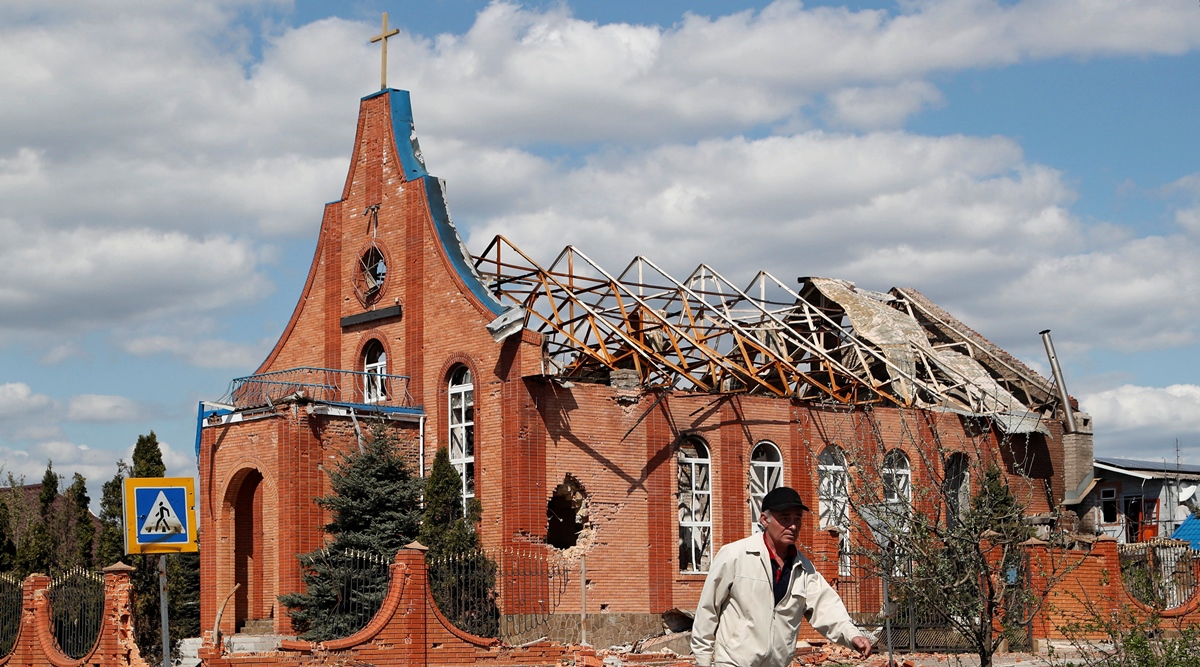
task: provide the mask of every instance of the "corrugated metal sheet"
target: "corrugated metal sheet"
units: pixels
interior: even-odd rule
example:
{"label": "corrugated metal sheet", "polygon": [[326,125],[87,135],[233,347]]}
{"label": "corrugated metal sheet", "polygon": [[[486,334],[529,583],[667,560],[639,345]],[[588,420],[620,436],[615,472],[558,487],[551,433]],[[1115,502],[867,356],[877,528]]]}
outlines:
{"label": "corrugated metal sheet", "polygon": [[[841,306],[857,335],[879,347],[887,359],[909,376],[915,376],[918,362],[927,360],[945,376],[950,389],[966,394],[969,403],[981,412],[990,415],[1009,414],[1003,418],[1001,427],[1010,433],[1045,432],[1038,418],[1031,427],[1027,423],[1028,408],[996,381],[984,366],[970,357],[948,349],[934,349],[922,325],[907,314],[889,306],[876,296],[865,295],[845,281],[823,278],[811,278],[811,284],[827,298]],[[907,398],[913,389],[901,374],[889,369],[893,386]]]}

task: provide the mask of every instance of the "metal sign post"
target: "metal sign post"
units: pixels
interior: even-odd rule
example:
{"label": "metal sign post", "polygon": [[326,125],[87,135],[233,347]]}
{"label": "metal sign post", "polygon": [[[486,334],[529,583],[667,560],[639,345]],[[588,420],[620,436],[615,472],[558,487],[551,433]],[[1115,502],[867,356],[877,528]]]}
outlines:
{"label": "metal sign post", "polygon": [[170,667],[170,641],[167,573],[167,555],[199,551],[196,537],[197,519],[194,478],[125,478],[123,488],[123,508],[125,553],[131,555],[159,555],[158,564],[162,653],[162,667]]}
{"label": "metal sign post", "polygon": [[160,610],[162,653],[162,667],[170,667],[170,640],[167,583],[167,556],[164,554],[159,556],[159,576]]}

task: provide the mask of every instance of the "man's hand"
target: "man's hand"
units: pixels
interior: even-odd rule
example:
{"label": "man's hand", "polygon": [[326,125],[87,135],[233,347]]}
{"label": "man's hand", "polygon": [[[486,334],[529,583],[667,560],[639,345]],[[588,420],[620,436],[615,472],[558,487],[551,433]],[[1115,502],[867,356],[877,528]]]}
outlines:
{"label": "man's hand", "polygon": [[855,637],[851,641],[852,645],[859,651],[862,657],[868,657],[872,650],[872,643],[867,637],[860,635]]}

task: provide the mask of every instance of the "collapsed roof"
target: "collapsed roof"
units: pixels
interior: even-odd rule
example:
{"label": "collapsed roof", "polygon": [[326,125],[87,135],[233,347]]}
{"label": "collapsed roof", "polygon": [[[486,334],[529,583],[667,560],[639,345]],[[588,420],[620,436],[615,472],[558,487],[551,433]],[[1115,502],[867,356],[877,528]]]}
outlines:
{"label": "collapsed roof", "polygon": [[1008,433],[1041,430],[1041,412],[1052,409],[1056,396],[1051,383],[910,288],[881,293],[860,289],[848,281],[814,277],[800,278],[794,289],[764,270],[742,289],[703,263],[684,279],[677,279],[641,255],[614,276],[574,247],[567,246],[545,269],[502,236],[496,237],[483,253],[473,258],[476,275],[509,310],[492,324],[497,339],[523,326],[544,335],[546,374],[578,380],[606,380],[614,371],[635,372],[646,387],[718,393],[751,393],[843,404],[890,404],[992,416]]}

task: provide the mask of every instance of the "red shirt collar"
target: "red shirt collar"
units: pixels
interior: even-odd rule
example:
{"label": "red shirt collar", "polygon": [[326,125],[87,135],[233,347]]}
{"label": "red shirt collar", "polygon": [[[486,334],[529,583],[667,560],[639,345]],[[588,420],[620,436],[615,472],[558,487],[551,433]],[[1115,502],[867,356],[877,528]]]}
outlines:
{"label": "red shirt collar", "polygon": [[[772,561],[780,560],[777,555],[765,530],[762,534],[769,555]],[[787,558],[794,557],[798,552],[797,548],[794,544],[790,544],[788,548],[786,556]]]}

